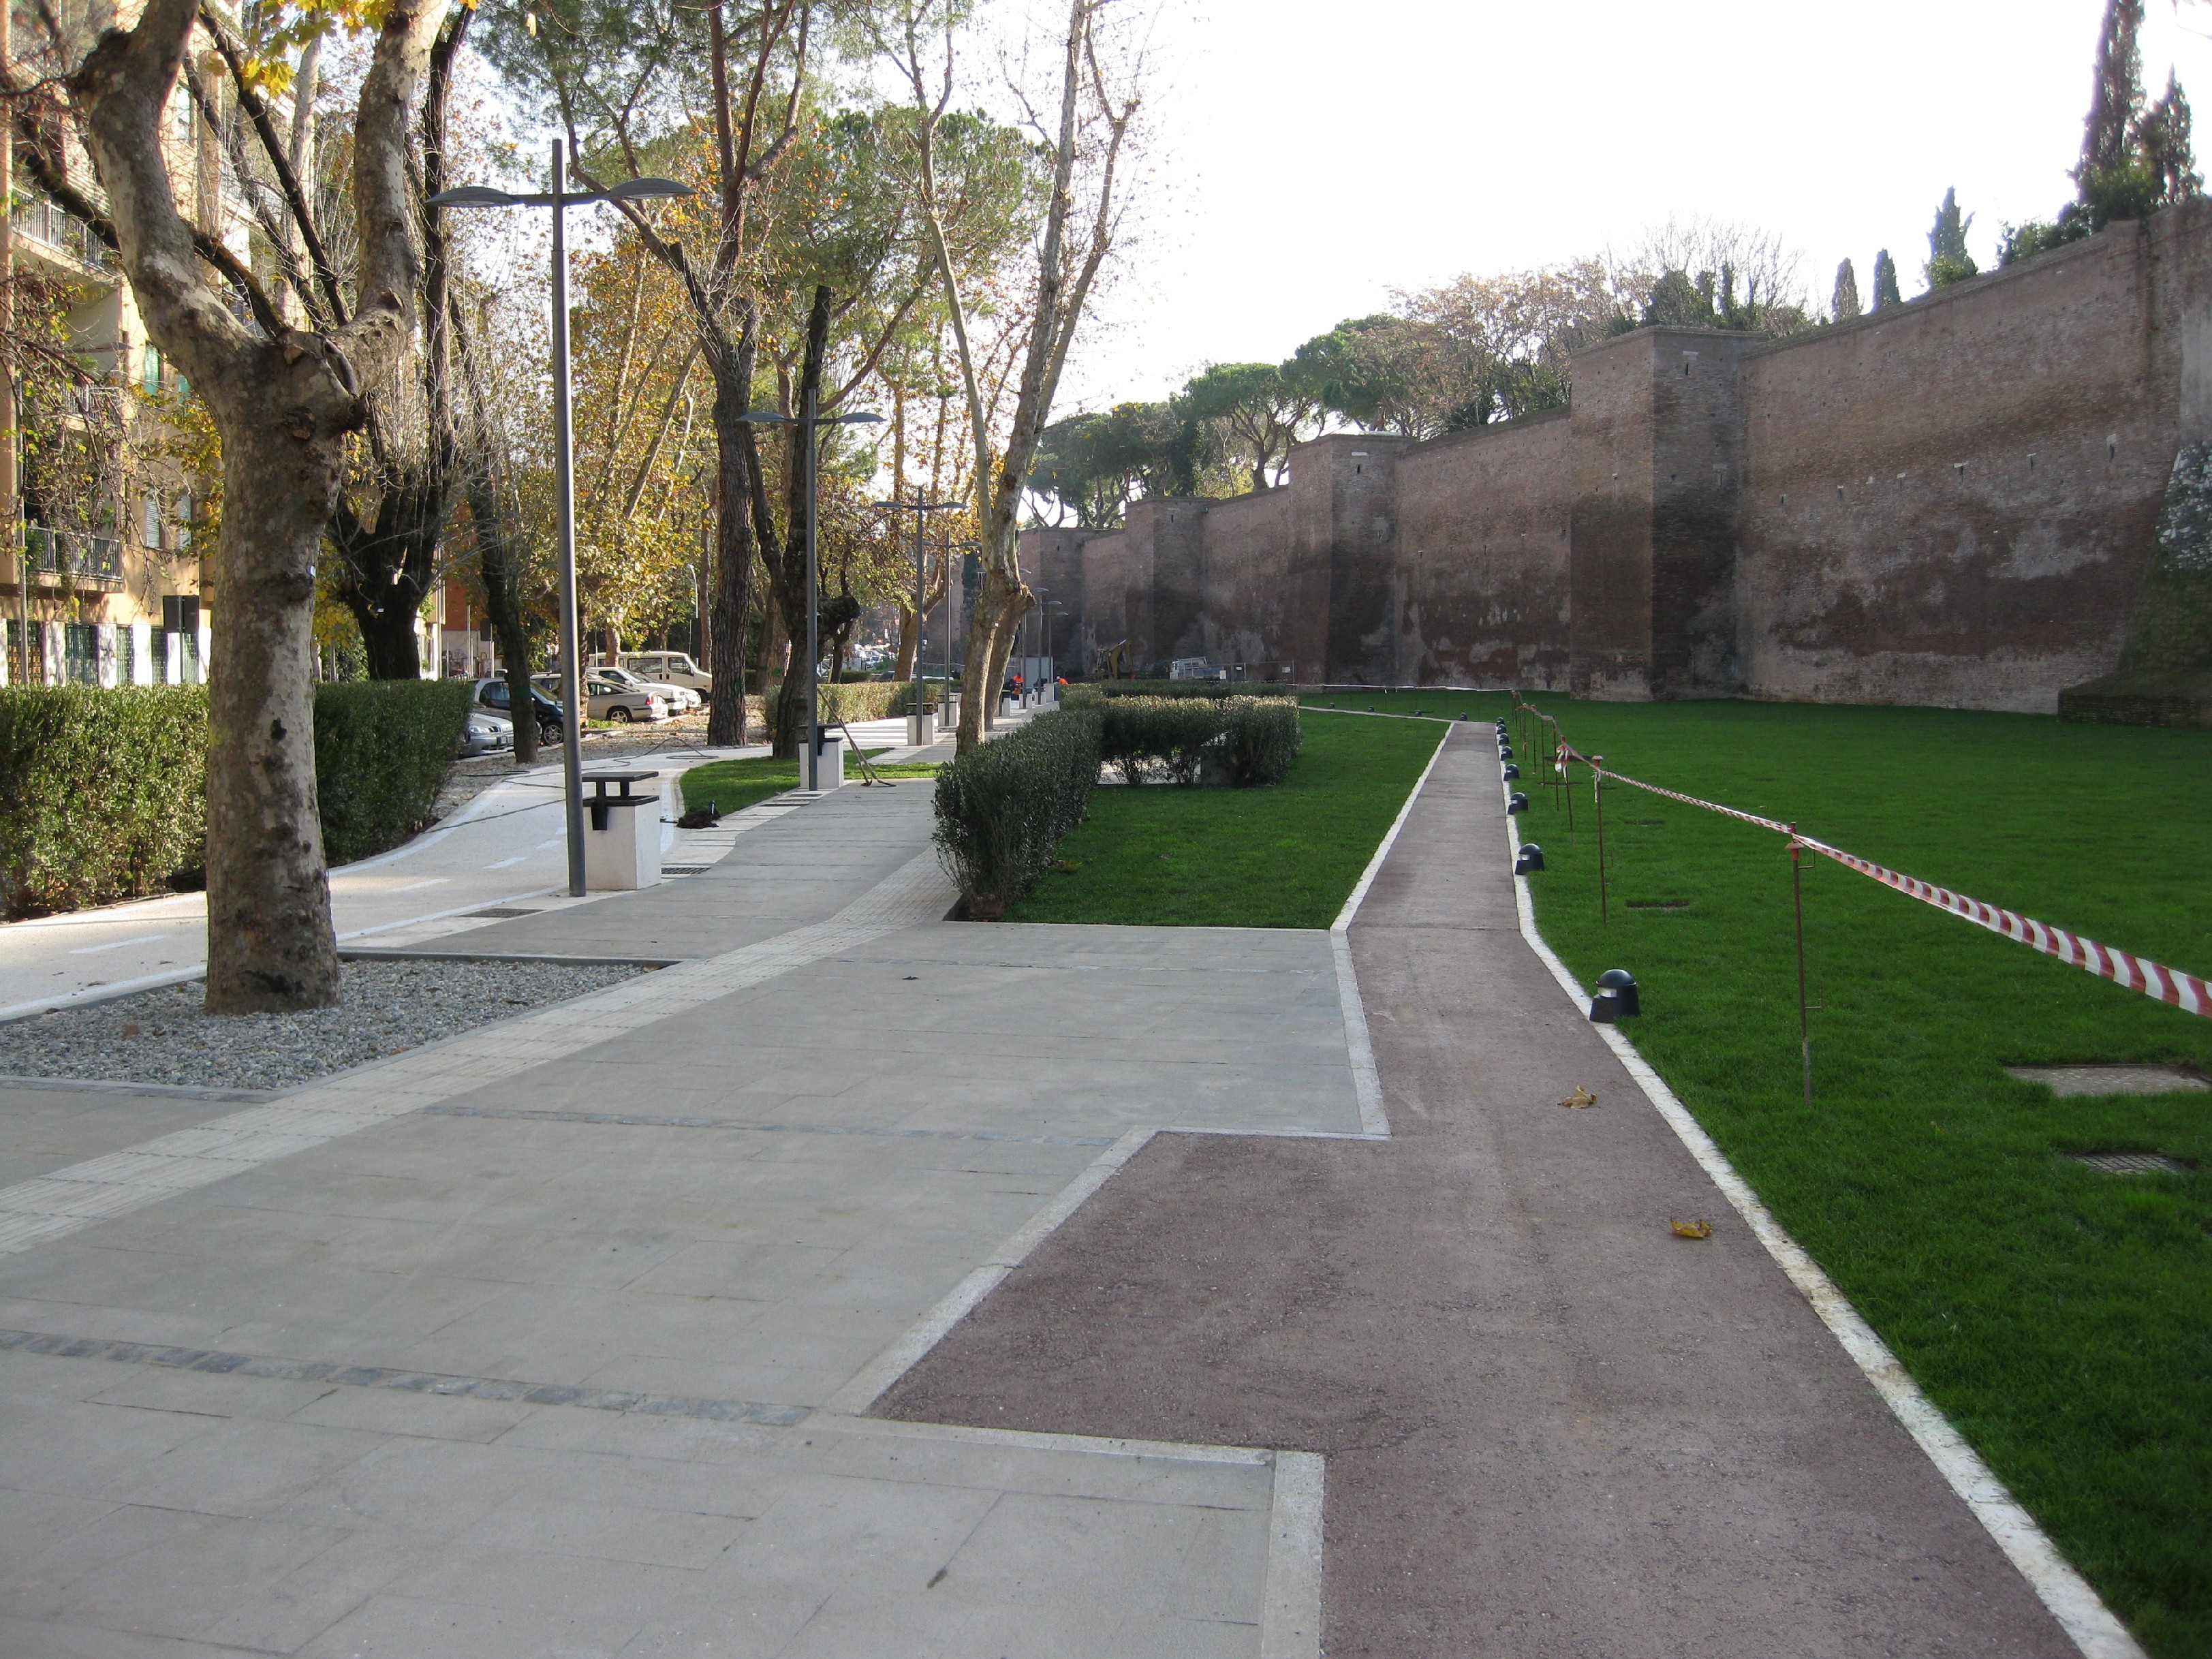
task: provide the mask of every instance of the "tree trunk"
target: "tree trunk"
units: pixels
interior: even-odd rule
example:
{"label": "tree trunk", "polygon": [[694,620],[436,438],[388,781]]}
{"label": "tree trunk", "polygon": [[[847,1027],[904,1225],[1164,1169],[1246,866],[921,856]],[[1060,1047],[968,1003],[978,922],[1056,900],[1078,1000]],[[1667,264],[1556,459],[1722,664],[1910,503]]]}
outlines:
{"label": "tree trunk", "polygon": [[900,629],[894,680],[911,684],[915,677],[915,665],[919,631],[915,615],[910,605],[901,603],[899,606]]}
{"label": "tree trunk", "polygon": [[750,408],[755,333],[752,314],[748,312],[734,352],[709,351],[708,361],[715,374],[714,425],[717,465],[716,577],[711,621],[709,671],[715,691],[709,709],[708,743],[721,746],[741,745],[746,741],[745,665],[747,623],[752,601],[755,535],[750,516],[752,453],[749,447],[750,428],[739,419]]}
{"label": "tree trunk", "polygon": [[216,1014],[249,1013],[334,1005],[339,999],[339,973],[319,823],[314,751],[313,612],[316,562],[343,457],[337,434],[301,441],[288,375],[269,372],[246,413],[224,432],[224,513],[216,555],[217,613],[210,662],[210,747],[207,772],[207,1009]]}
{"label": "tree trunk", "polygon": [[987,566],[971,608],[957,738],[957,751],[964,754],[980,742],[995,715],[1005,661],[1012,640],[1011,622],[1018,616],[1022,590],[1018,579],[994,567]]}
{"label": "tree trunk", "polygon": [[415,628],[417,611],[391,604],[379,610],[349,603],[362,635],[367,658],[368,678],[374,681],[404,680],[421,678],[420,650]]}
{"label": "tree trunk", "polygon": [[509,715],[514,726],[514,760],[519,767],[537,763],[538,722],[529,681],[528,645],[514,586],[514,576],[505,536],[505,520],[500,516],[495,494],[488,480],[472,480],[468,495],[479,555],[481,578],[487,594],[487,610],[505,663],[504,676],[509,696]]}

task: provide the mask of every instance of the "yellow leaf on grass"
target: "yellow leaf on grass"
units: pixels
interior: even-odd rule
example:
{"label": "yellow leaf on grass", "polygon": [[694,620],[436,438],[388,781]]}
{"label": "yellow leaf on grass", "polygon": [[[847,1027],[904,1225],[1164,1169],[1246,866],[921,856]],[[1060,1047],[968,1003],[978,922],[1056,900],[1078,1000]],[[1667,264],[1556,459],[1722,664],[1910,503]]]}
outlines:
{"label": "yellow leaf on grass", "polygon": [[1670,1218],[1670,1228],[1676,1237],[1693,1240],[1704,1240],[1711,1237],[1712,1227],[1709,1221],[1699,1219],[1687,1222]]}
{"label": "yellow leaf on grass", "polygon": [[1593,1106],[1597,1103],[1597,1097],[1579,1085],[1570,1096],[1558,1103],[1561,1107],[1574,1109],[1578,1109]]}

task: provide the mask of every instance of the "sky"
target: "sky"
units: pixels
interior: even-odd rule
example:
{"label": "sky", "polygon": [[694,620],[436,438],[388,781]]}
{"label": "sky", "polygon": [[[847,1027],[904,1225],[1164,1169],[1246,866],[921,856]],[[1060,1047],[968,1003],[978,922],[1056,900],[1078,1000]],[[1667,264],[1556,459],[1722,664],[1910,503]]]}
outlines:
{"label": "sky", "polygon": [[[1697,215],[1767,227],[1802,254],[1807,290],[1825,304],[1838,260],[1851,257],[1866,295],[1877,249],[1890,249],[1907,297],[1920,290],[1929,226],[1947,186],[1973,216],[1969,249],[1989,269],[2002,223],[2050,217],[2072,194],[2103,0],[1856,0],[1849,6],[1685,0],[1502,5],[1472,0],[1157,0],[1152,37],[1150,164],[1139,236],[1070,365],[1058,412],[1164,397],[1207,362],[1277,361],[1340,319],[1386,308],[1392,293],[1634,246],[1647,227]],[[2145,83],[2154,97],[2173,67],[2187,92],[2212,94],[2212,0],[2150,0],[2142,34]],[[2212,143],[2210,125],[2198,132],[2200,163]]]}

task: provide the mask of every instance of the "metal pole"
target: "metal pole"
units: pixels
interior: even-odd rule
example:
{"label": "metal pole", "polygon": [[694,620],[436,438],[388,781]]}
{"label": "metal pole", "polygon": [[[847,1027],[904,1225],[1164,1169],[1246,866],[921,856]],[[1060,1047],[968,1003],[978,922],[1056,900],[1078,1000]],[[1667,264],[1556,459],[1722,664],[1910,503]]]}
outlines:
{"label": "metal pole", "polygon": [[915,738],[921,738],[924,714],[923,668],[925,576],[924,526],[927,516],[918,501],[916,504],[914,674],[913,709]]}
{"label": "metal pole", "polygon": [[1607,890],[1607,873],[1602,809],[1602,757],[1593,757],[1592,764],[1596,830],[1601,926],[1609,926]]}
{"label": "metal pole", "polygon": [[818,717],[818,671],[816,472],[817,392],[811,385],[805,398],[799,430],[803,444],[803,486],[805,518],[805,537],[806,627],[805,788],[810,791],[819,790]]}
{"label": "metal pole", "polygon": [[1804,1099],[1808,1109],[1812,1103],[1812,1084],[1810,1063],[1809,1023],[1805,962],[1802,887],[1802,853],[1794,823],[1790,827],[1791,841],[1790,846],[1793,881],[1793,902],[1796,921],[1797,979]]}
{"label": "metal pole", "polygon": [[554,362],[558,562],[562,696],[564,720],[563,764],[569,894],[582,897],[586,893],[580,771],[580,730],[584,712],[574,551],[568,310],[565,238],[565,171],[562,140],[551,143],[552,182],[551,322]]}

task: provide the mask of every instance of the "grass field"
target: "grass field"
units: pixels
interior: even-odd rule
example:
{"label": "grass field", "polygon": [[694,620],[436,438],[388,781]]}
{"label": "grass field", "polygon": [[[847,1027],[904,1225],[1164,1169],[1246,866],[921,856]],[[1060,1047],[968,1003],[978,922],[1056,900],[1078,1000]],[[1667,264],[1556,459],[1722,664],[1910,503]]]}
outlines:
{"label": "grass field", "polygon": [[[712,801],[726,816],[799,787],[798,760],[757,757],[710,763],[685,771],[682,781],[686,810],[694,810]],[[933,777],[939,767],[933,763],[877,765],[878,774],[894,779]],[[858,767],[848,756],[847,787],[859,787]],[[865,751],[871,757],[885,752],[879,749]]]}
{"label": "grass field", "polygon": [[1304,720],[1301,752],[1284,785],[1254,789],[1101,787],[1091,794],[1089,819],[1060,845],[1061,866],[1009,914],[1011,921],[1305,927],[1329,926],[1436,747],[1442,728],[1435,723],[1366,720],[1311,714]]}
{"label": "grass field", "polygon": [[[1532,805],[1522,833],[1544,848],[1548,868],[1530,879],[1544,935],[1584,983],[1617,965],[1638,976],[1644,1015],[1625,1029],[1788,1228],[1819,1260],[1944,1410],[2155,1655],[2212,1654],[2212,1175],[2106,1176],[2065,1158],[2073,1150],[2130,1150],[2212,1163],[2212,1094],[2060,1098],[2003,1073],[2005,1063],[2166,1061],[2212,1072],[2212,1023],[2115,988],[1814,857],[1803,872],[1815,1088],[1810,1109],[1802,1098],[1789,859],[1781,836],[1621,786],[1606,793],[1610,925],[1601,926],[1590,784],[1580,768],[1573,829],[1532,761],[1532,745],[1517,749]],[[2191,972],[2212,973],[2212,734],[2063,725],[2047,719],[1959,712],[1735,703],[1600,704],[1540,697],[1577,747],[1629,775],[1781,819],[1847,851]],[[1355,706],[1497,716],[1506,698],[1358,695]]]}

